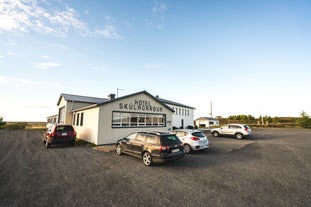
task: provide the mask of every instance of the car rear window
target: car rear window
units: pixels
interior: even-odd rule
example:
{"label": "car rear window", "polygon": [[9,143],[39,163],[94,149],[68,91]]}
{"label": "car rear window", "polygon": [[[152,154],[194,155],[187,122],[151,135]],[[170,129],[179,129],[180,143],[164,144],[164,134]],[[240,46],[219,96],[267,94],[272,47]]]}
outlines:
{"label": "car rear window", "polygon": [[63,132],[74,131],[73,127],[71,126],[58,126],[55,128],[55,132]]}
{"label": "car rear window", "polygon": [[205,137],[205,135],[201,132],[193,132],[192,135],[198,137]]}
{"label": "car rear window", "polygon": [[181,142],[179,138],[175,135],[162,135],[161,138],[161,144],[169,146],[179,144],[181,144]]}

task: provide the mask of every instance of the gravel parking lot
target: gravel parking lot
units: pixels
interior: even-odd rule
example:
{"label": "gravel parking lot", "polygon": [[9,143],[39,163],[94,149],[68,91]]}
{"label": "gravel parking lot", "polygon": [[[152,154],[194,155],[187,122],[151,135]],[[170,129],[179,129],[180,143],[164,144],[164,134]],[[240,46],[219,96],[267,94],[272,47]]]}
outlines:
{"label": "gravel parking lot", "polygon": [[205,152],[199,152],[187,155],[184,159],[148,167],[144,166],[141,160],[126,155],[117,156],[114,151],[106,150],[97,150],[89,146],[77,146],[73,147],[61,146],[46,149],[41,142],[42,131],[31,130],[0,131],[0,206],[128,206],[310,206],[311,200],[311,130],[299,129],[253,129],[254,137],[250,139],[238,140],[231,138],[214,138],[209,135],[211,148]]}

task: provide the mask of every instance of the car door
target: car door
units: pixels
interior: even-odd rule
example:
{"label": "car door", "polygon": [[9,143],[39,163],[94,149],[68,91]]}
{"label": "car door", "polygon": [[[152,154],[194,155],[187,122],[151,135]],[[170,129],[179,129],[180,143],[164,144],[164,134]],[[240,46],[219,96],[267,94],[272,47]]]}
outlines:
{"label": "car door", "polygon": [[220,130],[220,134],[226,135],[230,135],[231,131],[230,133],[230,125],[225,125],[221,127]]}
{"label": "car door", "polygon": [[137,135],[137,133],[133,133],[129,135],[122,140],[122,150],[127,153],[131,153],[132,155],[132,145]]}
{"label": "car door", "polygon": [[141,156],[142,151],[143,153],[144,146],[146,139],[146,135],[142,133],[138,133],[134,140],[132,141],[131,146],[131,150],[134,156]]}

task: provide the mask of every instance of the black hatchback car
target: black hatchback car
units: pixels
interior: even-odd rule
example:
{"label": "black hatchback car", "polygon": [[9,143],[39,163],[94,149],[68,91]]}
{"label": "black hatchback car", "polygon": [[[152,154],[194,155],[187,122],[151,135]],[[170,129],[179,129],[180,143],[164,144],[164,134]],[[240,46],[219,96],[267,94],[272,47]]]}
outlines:
{"label": "black hatchback car", "polygon": [[150,166],[155,162],[159,162],[178,159],[183,158],[185,154],[183,144],[179,138],[176,135],[169,132],[135,132],[122,139],[118,140],[116,144],[116,152],[118,156],[124,153],[130,155],[140,158],[142,158],[143,162],[146,166]]}

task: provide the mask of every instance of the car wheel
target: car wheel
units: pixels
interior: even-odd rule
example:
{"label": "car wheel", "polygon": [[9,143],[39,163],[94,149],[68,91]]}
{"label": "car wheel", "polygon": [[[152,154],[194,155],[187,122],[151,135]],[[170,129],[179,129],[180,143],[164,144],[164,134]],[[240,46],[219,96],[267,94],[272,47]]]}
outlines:
{"label": "car wheel", "polygon": [[148,152],[144,152],[143,157],[142,155],[143,163],[147,166],[151,166],[152,164],[153,163],[151,154]]}
{"label": "car wheel", "polygon": [[215,131],[211,134],[215,137],[219,137],[219,132]]}
{"label": "car wheel", "polygon": [[122,149],[121,144],[117,144],[116,149],[116,154],[118,155],[122,155]]}
{"label": "car wheel", "polygon": [[234,136],[238,139],[242,139],[243,138],[243,134],[239,133],[238,133]]}
{"label": "car wheel", "polygon": [[192,150],[190,145],[186,144],[184,146],[184,152],[187,154],[191,153]]}

